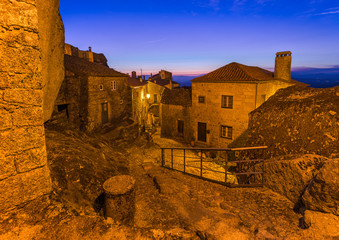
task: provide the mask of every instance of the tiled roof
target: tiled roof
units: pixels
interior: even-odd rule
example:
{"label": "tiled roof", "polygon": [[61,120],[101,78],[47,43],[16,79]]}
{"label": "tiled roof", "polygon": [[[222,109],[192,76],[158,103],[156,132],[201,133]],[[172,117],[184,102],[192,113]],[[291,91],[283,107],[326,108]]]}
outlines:
{"label": "tiled roof", "polygon": [[142,81],[142,83],[139,79],[130,77],[127,79],[127,84],[132,87],[142,86],[147,84],[147,81]]}
{"label": "tiled roof", "polygon": [[192,102],[191,97],[192,93],[191,92],[191,88],[175,88],[171,90],[166,88],[163,93],[161,100],[161,103],[165,104],[176,105],[187,106],[191,106]]}
{"label": "tiled roof", "polygon": [[111,68],[110,68],[98,63],[90,62],[88,60],[65,54],[64,57],[65,68],[66,70],[74,73],[79,75],[94,76],[98,76],[117,77],[125,77],[128,75],[119,72]]}
{"label": "tiled roof", "polygon": [[[232,81],[239,82],[252,82],[263,81],[276,80],[273,73],[267,70],[258,67],[248,66],[234,62],[231,63],[220,68],[205,75],[192,79],[191,82],[234,82]],[[299,83],[295,80],[291,80],[287,82]]]}
{"label": "tiled roof", "polygon": [[[170,78],[161,79],[161,78],[160,74],[155,74],[157,75],[154,75],[150,78],[147,80],[149,81],[157,84],[161,86],[164,86],[170,84]],[[173,85],[174,84],[178,84],[178,83],[172,80]]]}

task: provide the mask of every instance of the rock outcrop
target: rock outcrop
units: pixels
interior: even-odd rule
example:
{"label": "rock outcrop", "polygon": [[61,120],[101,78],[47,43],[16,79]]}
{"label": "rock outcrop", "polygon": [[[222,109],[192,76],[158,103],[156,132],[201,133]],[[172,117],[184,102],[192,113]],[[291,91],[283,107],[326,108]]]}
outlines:
{"label": "rock outcrop", "polygon": [[310,182],[316,175],[319,171],[323,165],[327,158],[317,155],[308,154],[297,157],[286,159],[288,157],[275,158],[268,160],[265,164],[265,186],[282,195],[286,197],[294,203],[298,202],[301,196]]}
{"label": "rock outcrop", "polygon": [[[47,25],[54,25],[56,20],[50,13],[57,14],[58,1],[12,0],[0,0],[0,55],[2,59],[0,63],[0,169],[0,213],[1,217],[15,208],[51,192],[52,188],[50,174],[47,164],[44,129],[43,89],[46,84],[48,78],[46,66],[50,64],[56,64],[55,69],[50,73],[58,76],[63,75],[62,69],[51,59],[63,56],[62,51],[60,56],[60,49],[50,47],[49,41],[53,41],[53,32],[56,28],[42,27],[42,22]],[[61,29],[56,35],[60,36],[64,33]],[[59,27],[61,22],[59,17]]]}
{"label": "rock outcrop", "polygon": [[290,154],[302,154],[313,153],[329,157],[334,156],[339,154],[339,93],[339,87],[324,89],[318,89],[306,87],[295,86],[280,90],[258,108],[250,113],[250,119],[248,133],[247,146],[253,146],[264,145],[268,146],[267,153],[267,157],[280,156]]}
{"label": "rock outcrop", "polygon": [[43,105],[44,123],[51,117],[53,111],[54,103],[57,97],[61,85],[64,78],[64,26],[58,9],[59,5],[59,0],[37,0],[38,20],[38,27],[40,40],[41,58],[41,70],[43,81]]}
{"label": "rock outcrop", "polygon": [[339,159],[328,159],[317,175],[310,183],[302,197],[303,202],[305,205],[306,209],[334,214],[338,216],[339,214]]}

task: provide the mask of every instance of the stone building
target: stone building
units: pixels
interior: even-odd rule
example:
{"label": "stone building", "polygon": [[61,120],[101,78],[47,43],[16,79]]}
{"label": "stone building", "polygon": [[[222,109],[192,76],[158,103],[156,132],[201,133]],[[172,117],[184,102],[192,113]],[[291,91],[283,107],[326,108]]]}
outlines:
{"label": "stone building", "polygon": [[159,125],[161,122],[160,107],[160,103],[164,90],[179,87],[179,84],[172,79],[172,73],[164,70],[162,70],[157,74],[152,76],[146,81],[143,80],[142,77],[136,78],[135,72],[132,72],[132,78],[130,78],[129,83],[130,87],[134,90],[132,107],[133,111],[133,118],[138,124],[143,125],[149,128],[155,125]]}
{"label": "stone building", "polygon": [[290,75],[291,63],[291,52],[279,52],[276,54],[275,69],[274,73],[258,67],[248,66],[233,62],[203,76],[198,77],[192,80],[192,101],[191,122],[196,142],[202,146],[225,147],[246,130],[248,126],[249,119],[248,114],[258,107],[279,89],[301,83],[291,79]]}
{"label": "stone building", "polygon": [[[79,128],[87,131],[91,131],[100,127],[105,124],[122,118],[130,113],[130,90],[127,86],[126,82],[128,76],[108,67],[102,62],[94,62],[93,52],[89,51],[82,51],[80,59],[77,54],[76,50],[73,46],[71,51],[65,49],[65,68],[66,72],[64,81],[61,87],[56,101],[52,120],[56,120],[67,119],[68,122]],[[76,56],[68,55],[69,53],[73,54],[76,53]]]}
{"label": "stone building", "polygon": [[63,72],[63,60],[64,28],[58,9],[59,1],[55,0],[48,1],[40,0],[35,1],[25,0],[14,0],[0,3],[0,54],[2,58],[0,65],[0,165],[0,217],[7,217],[6,213],[16,208],[39,198],[43,198],[52,191],[52,186],[47,162],[45,142],[44,123],[50,116],[52,107],[62,80]]}
{"label": "stone building", "polygon": [[137,78],[133,73],[132,76],[127,79],[127,82],[131,89],[132,103],[132,117],[135,121],[139,123],[144,117],[143,106],[142,102],[144,98],[143,86],[147,85],[147,81],[146,81],[141,78]]}
{"label": "stone building", "polygon": [[171,90],[169,89],[165,89],[162,97],[160,106],[161,124],[161,137],[178,138],[183,138],[186,142],[190,142],[193,137],[193,131],[191,123],[191,108],[192,104],[191,99],[191,88],[176,88]]}

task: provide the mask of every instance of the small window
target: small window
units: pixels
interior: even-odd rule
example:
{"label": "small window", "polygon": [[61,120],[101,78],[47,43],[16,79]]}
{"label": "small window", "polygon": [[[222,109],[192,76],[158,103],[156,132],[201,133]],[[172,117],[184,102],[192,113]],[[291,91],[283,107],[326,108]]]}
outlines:
{"label": "small window", "polygon": [[116,81],[111,81],[111,88],[112,90],[116,90],[117,85],[116,87]]}
{"label": "small window", "polygon": [[205,96],[199,96],[198,98],[198,102],[201,103],[205,103]]}
{"label": "small window", "polygon": [[220,137],[230,139],[232,139],[232,127],[228,126],[221,125],[220,132]]}
{"label": "small window", "polygon": [[222,95],[221,103],[221,107],[224,108],[228,108],[232,109],[233,107],[233,96]]}
{"label": "small window", "polygon": [[99,90],[102,91],[103,91],[104,87],[103,84],[99,84]]}
{"label": "small window", "polygon": [[157,103],[158,102],[157,95],[158,94],[154,94],[154,103]]}

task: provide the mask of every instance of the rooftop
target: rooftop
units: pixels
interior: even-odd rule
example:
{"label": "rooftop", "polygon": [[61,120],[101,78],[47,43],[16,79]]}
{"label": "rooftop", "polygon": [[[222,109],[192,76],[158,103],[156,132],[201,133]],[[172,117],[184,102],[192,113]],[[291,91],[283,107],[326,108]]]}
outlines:
{"label": "rooftop", "polygon": [[[220,68],[205,75],[192,79],[191,82],[252,82],[263,81],[278,80],[282,79],[274,79],[274,73],[270,71],[257,67],[245,65],[233,62]],[[289,82],[298,83],[298,82],[294,80],[290,80]],[[281,81],[286,81],[285,79]]]}
{"label": "rooftop", "polygon": [[147,84],[147,81],[142,80],[141,82],[140,79],[129,77],[128,76],[127,82],[129,86],[134,87],[142,86]]}
{"label": "rooftop", "polygon": [[105,66],[101,64],[93,62],[89,62],[88,60],[73,56],[65,54],[64,57],[65,68],[66,70],[74,73],[79,75],[94,76],[118,77],[125,77],[128,75],[119,72],[111,68]]}

